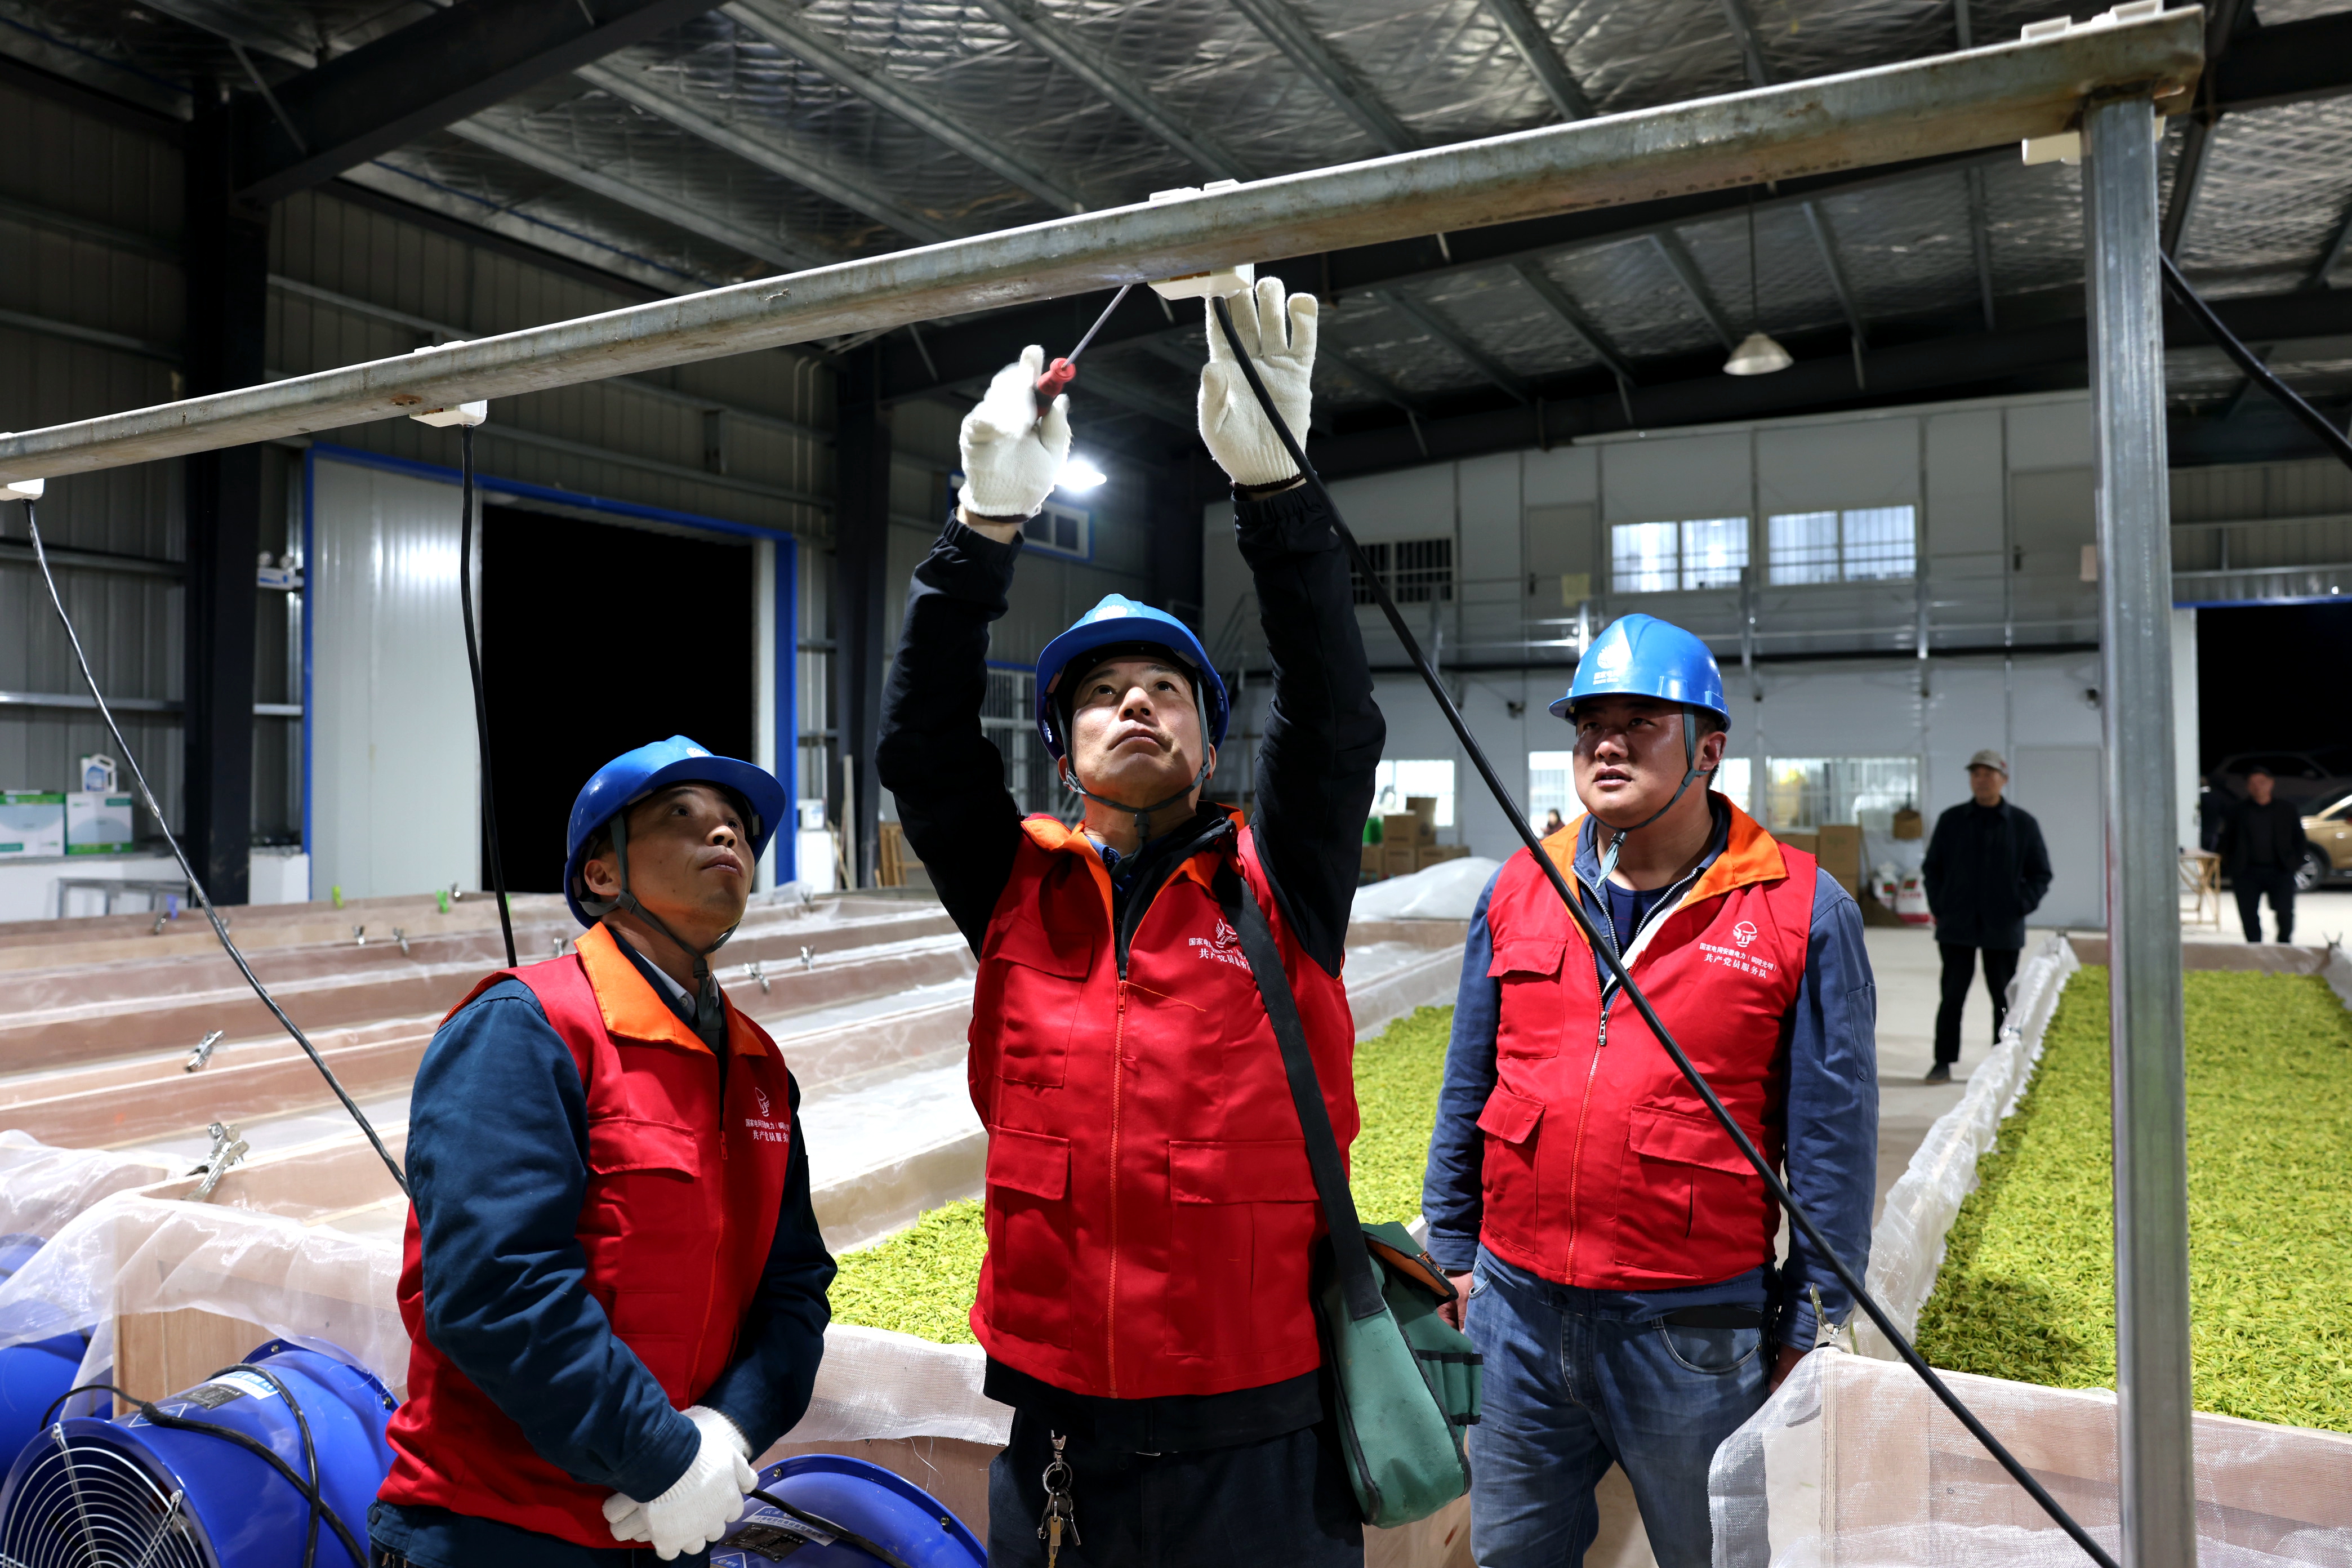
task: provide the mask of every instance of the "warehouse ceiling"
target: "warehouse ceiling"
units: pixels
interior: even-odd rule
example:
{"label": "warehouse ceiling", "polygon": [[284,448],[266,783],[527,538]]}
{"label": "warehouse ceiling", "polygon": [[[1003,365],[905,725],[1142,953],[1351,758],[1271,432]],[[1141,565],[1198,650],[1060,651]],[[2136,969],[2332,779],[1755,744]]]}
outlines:
{"label": "warehouse ceiling", "polygon": [[[364,0],[0,0],[0,48],[180,114],[204,91],[232,96],[257,197],[337,177],[676,293],[1130,202],[1171,186],[1272,175],[2001,42],[2057,8],[2037,0],[737,0],[711,10],[677,0],[466,0],[455,7]],[[1273,268],[1327,300],[1318,409],[1334,468],[1367,468],[1605,430],[2082,384],[2080,171],[2004,150],[1292,259]],[[2167,239],[2191,279],[2312,397],[2341,405],[2352,384],[2352,11],[2340,0],[2219,0],[2197,111],[2166,122],[2163,196]],[[1025,341],[1063,348],[1099,302],[1084,299],[893,332],[863,357],[882,399],[969,391]],[[1137,296],[1112,321],[1080,385],[1163,437],[1188,431],[1200,328]],[[2177,440],[2219,442],[2262,421],[2233,366],[2184,329],[2170,362]],[[1797,369],[1742,382],[1720,374],[1728,345],[1758,328],[1790,345]]]}

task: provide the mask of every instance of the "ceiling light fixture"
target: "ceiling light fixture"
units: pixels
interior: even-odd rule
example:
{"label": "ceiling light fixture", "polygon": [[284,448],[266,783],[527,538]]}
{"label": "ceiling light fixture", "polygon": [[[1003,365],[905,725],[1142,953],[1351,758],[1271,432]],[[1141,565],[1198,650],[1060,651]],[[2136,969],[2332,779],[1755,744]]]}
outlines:
{"label": "ceiling light fixture", "polygon": [[1751,186],[1748,193],[1748,258],[1750,278],[1750,310],[1751,332],[1736,346],[1724,366],[1726,374],[1743,376],[1770,374],[1788,369],[1793,363],[1793,356],[1759,325],[1754,191]]}
{"label": "ceiling light fixture", "polygon": [[1096,468],[1090,461],[1074,453],[1066,461],[1055,479],[1057,488],[1076,493],[1090,490],[1106,482],[1108,476]]}

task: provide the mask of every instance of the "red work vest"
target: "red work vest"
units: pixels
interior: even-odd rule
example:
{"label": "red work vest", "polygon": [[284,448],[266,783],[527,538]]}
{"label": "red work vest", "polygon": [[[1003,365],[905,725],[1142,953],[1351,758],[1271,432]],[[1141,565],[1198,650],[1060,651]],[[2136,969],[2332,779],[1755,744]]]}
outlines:
{"label": "red work vest", "polygon": [[[1603,1016],[1594,955],[1530,853],[1521,850],[1499,872],[1486,910],[1494,950],[1488,974],[1499,983],[1496,1087],[1483,1111],[1483,1242],[1499,1258],[1557,1283],[1627,1291],[1723,1280],[1769,1261],[1779,1215],[1762,1183],[1677,1070],[1638,1012],[1619,994]],[[1665,1025],[1750,1138],[1777,1164],[1782,1156],[1790,1014],[1806,965],[1817,864],[1813,857],[1785,847],[1734,806],[1727,847],[1671,911],[1654,915],[1626,956],[1628,968]],[[1570,881],[1581,816],[1543,842]]]}
{"label": "red work vest", "polygon": [[[613,1326],[680,1411],[695,1403],[726,1367],[771,1249],[788,1164],[791,1116],[786,1067],[772,1038],[728,1003],[730,1065],[722,1121],[719,1074],[707,1047],[651,987],[601,925],[578,939],[576,955],[491,974],[458,1007],[509,975],[527,984],[572,1052],[585,1089],[589,1175],[576,1233],[586,1256],[586,1286]],[[413,1342],[407,1400],[390,1420],[395,1463],[379,1496],[396,1505],[438,1507],[596,1548],[616,1545],[601,1508],[608,1490],[579,1482],[538,1455],[517,1425],[431,1342],[424,1321],[421,1234],[412,1207],[397,1300]]]}
{"label": "red work vest", "polygon": [[[1020,1372],[1076,1394],[1121,1398],[1208,1394],[1268,1384],[1313,1372],[1321,1361],[1307,1293],[1313,1243],[1324,1227],[1279,1050],[1248,965],[1211,887],[1230,843],[1188,859],[1158,892],[1133,932],[1126,976],[1118,972],[1109,874],[1088,839],[1047,817],[1032,817],[982,943],[968,1061],[973,1101],[987,1130],[986,1257],[971,1324],[989,1355]],[[1276,908],[1249,828],[1239,834],[1240,868],[1276,934],[1336,1135],[1345,1152],[1359,1127],[1352,1086],[1353,1026],[1342,984],[1302,952]]]}

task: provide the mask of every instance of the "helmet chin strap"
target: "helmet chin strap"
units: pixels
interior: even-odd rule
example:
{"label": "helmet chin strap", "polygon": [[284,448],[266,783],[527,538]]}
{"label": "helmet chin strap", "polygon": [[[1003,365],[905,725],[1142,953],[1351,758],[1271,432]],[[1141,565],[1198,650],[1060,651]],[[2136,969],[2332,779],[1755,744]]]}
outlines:
{"label": "helmet chin strap", "polygon": [[[1612,874],[1623,844],[1631,833],[1644,829],[1659,820],[1675,807],[1694,780],[1709,775],[1716,770],[1701,768],[1696,763],[1697,709],[1686,706],[1683,710],[1683,731],[1685,746],[1685,773],[1675,794],[1664,806],[1642,822],[1629,828],[1610,830],[1614,836],[1606,847],[1600,861],[1599,880],[1605,882]],[[1595,814],[1596,829],[1610,826]]]}
{"label": "helmet chin strap", "polygon": [[1206,761],[1192,781],[1183,788],[1164,799],[1149,805],[1139,807],[1097,795],[1087,789],[1077,782],[1074,762],[1066,756],[1062,760],[1060,774],[1066,790],[1090,802],[1130,815],[1134,821],[1139,847],[1150,838],[1150,819],[1152,815],[1183,800],[1204,784],[1213,766],[1213,760]]}
{"label": "helmet chin strap", "polygon": [[599,919],[617,910],[626,912],[646,922],[692,959],[698,1029],[720,1015],[715,987],[711,981],[708,957],[730,940],[737,928],[731,926],[706,947],[698,948],[683,940],[629,890],[626,863],[626,807],[610,821],[616,867],[617,893],[610,900],[581,899],[582,907]]}

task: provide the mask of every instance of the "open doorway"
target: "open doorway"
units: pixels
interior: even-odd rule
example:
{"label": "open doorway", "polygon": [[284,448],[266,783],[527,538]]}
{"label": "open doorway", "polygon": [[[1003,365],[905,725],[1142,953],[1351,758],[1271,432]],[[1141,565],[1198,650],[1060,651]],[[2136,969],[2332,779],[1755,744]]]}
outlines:
{"label": "open doorway", "polygon": [[569,811],[574,796],[598,766],[631,748],[681,733],[719,754],[749,759],[755,750],[755,552],[750,542],[587,521],[510,507],[485,506],[482,537],[483,661],[496,814],[508,886],[515,891],[560,892]]}

